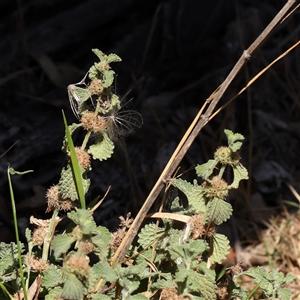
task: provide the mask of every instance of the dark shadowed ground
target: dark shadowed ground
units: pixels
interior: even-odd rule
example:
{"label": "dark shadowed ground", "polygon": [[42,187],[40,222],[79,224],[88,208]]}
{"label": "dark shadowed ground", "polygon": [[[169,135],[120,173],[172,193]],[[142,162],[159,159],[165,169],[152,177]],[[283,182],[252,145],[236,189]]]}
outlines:
{"label": "dark shadowed ground", "polygon": [[[96,217],[98,222],[112,229],[118,224],[118,216],[131,211],[135,214],[143,202],[181,138],[202,105],[212,92],[220,85],[241,54],[261,32],[286,1],[222,0],[177,0],[169,1],[109,0],[64,1],[52,0],[33,0],[21,1],[1,0],[0,5],[0,94],[1,98],[0,121],[0,155],[6,153],[0,160],[0,210],[1,240],[8,241],[14,239],[6,173],[8,164],[19,171],[33,169],[33,173],[14,178],[14,185],[21,228],[26,228],[30,214],[43,219],[46,207],[45,190],[57,182],[66,158],[60,150],[64,133],[61,110],[66,112],[69,123],[76,122],[70,108],[66,88],[68,84],[80,81],[89,68],[98,59],[90,50],[97,47],[107,54],[116,52],[124,61],[112,65],[117,74],[115,92],[126,102],[143,116],[144,124],[135,134],[125,138],[126,147],[117,146],[116,154],[111,160],[93,164],[91,199],[98,195],[102,196],[111,184],[111,191]],[[241,95],[207,125],[193,145],[182,163],[181,172],[212,157],[215,149],[226,142],[223,130],[227,128],[244,135],[246,139],[241,154],[243,163],[251,172],[251,181],[243,183],[240,190],[229,198],[235,209],[237,223],[236,228],[241,240],[259,239],[257,233],[253,229],[274,214],[280,214],[283,199],[298,204],[288,187],[289,183],[300,192],[300,120],[300,76],[299,49],[296,49],[265,74],[246,92]],[[255,53],[226,93],[220,104],[224,104],[240,90],[249,80],[274,59],[299,40],[299,10],[284,22]],[[195,176],[194,171],[188,171],[182,177],[190,180]],[[130,168],[126,167],[125,149],[128,153]],[[8,153],[4,152],[19,141]]]}

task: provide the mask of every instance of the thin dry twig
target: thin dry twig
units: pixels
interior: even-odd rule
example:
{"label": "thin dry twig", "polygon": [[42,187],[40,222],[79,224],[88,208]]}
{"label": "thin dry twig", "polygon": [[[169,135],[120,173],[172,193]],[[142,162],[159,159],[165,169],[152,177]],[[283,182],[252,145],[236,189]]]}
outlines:
{"label": "thin dry twig", "polygon": [[109,186],[105,194],[102,198],[103,199],[99,200],[97,204],[89,211],[90,215],[92,215],[97,208],[102,204],[110,190],[111,186]]}
{"label": "thin dry twig", "polygon": [[[252,53],[257,49],[271,32],[287,14],[288,12],[294,4],[296,0],[289,0],[259,36],[250,46],[247,50],[244,51],[240,58],[218,90],[214,93],[213,97],[208,98],[200,110],[176,149],[165,168],[151,191],[135,219],[114,255],[112,259],[112,264],[117,261],[122,262],[148,211],[162,190],[165,182],[170,178],[200,131],[208,122],[216,106],[232,81],[244,65],[251,57]],[[208,103],[209,105],[204,114],[202,114]]]}

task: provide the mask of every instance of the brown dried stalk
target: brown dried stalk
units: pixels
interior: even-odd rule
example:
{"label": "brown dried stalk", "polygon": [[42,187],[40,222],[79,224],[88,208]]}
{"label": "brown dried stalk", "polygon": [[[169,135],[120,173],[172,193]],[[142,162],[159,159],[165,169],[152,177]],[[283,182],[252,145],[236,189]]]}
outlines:
{"label": "brown dried stalk", "polygon": [[[201,130],[208,122],[216,106],[232,81],[244,65],[251,57],[252,53],[259,47],[271,32],[285,17],[296,1],[297,0],[289,0],[254,42],[243,53],[225,80],[215,92],[207,99],[182,139],[156,183],[147,198],[119,247],[115,253],[111,263],[117,262],[122,262],[147,213],[162,190],[166,181],[170,178],[178,166],[182,159]],[[208,103],[209,105],[204,114],[202,114]]]}

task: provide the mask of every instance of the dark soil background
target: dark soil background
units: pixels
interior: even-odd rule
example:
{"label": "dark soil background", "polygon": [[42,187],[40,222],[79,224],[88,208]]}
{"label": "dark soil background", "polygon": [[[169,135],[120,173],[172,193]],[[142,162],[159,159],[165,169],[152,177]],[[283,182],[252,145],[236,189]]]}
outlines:
{"label": "dark soil background", "polygon": [[[47,188],[58,182],[60,172],[66,161],[61,149],[64,133],[61,109],[65,110],[69,124],[76,121],[70,108],[66,86],[81,80],[89,68],[98,59],[90,50],[96,47],[107,54],[116,53],[124,61],[111,65],[117,74],[115,91],[121,98],[126,95],[125,102],[131,99],[130,105],[143,116],[144,125],[132,135],[125,138],[126,146],[117,145],[115,156],[107,161],[93,163],[91,200],[98,195],[103,196],[110,184],[112,189],[96,215],[97,222],[113,230],[118,223],[118,216],[137,212],[181,138],[206,99],[223,81],[243,51],[249,46],[286,2],[279,0],[200,0],[145,1],[131,0],[110,1],[100,0],[73,1],[1,0],[0,5],[0,92],[1,98],[0,121],[0,206],[1,242],[14,240],[10,202],[6,172],[8,165],[19,171],[32,170],[35,172],[13,178],[20,228],[26,228],[30,215],[42,218],[49,218],[44,213],[46,209],[45,193]],[[226,142],[224,131],[225,127],[242,134],[246,137],[241,155],[243,164],[249,169],[251,176],[249,183],[244,182],[238,192],[231,195],[230,200],[236,212],[235,218],[240,221],[239,232],[242,239],[249,239],[249,233],[245,228],[252,222],[266,220],[272,214],[280,212],[282,200],[298,203],[287,187],[289,183],[299,192],[300,164],[300,100],[300,78],[299,49],[296,49],[265,74],[247,91],[240,96],[206,126],[184,159],[179,173],[212,158],[215,149]],[[257,51],[223,97],[220,104],[224,104],[232,97],[256,74],[275,58],[299,40],[300,11],[296,11],[284,24],[280,25]],[[196,175],[193,171],[187,171],[182,177],[190,180]],[[130,162],[130,168],[126,167],[126,151]],[[17,141],[16,145],[5,153]]]}

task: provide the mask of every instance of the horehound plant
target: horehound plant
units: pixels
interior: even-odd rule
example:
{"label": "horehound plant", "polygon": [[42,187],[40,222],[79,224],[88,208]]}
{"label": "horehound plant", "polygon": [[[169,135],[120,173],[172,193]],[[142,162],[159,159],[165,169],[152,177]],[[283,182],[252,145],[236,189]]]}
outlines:
{"label": "horehound plant", "polygon": [[[93,65],[82,81],[68,87],[71,106],[80,123],[67,127],[63,148],[68,158],[67,167],[62,170],[59,184],[49,188],[46,195],[48,203],[47,212],[53,211],[51,220],[42,220],[31,217],[31,222],[37,228],[32,232],[27,228],[27,251],[22,247],[17,248],[15,244],[8,245],[0,243],[0,285],[2,292],[1,298],[18,299],[92,299],[96,300],[117,299],[129,300],[144,299],[230,299],[234,298],[249,299],[255,290],[249,292],[242,287],[241,277],[245,275],[250,276],[257,285],[269,299],[289,299],[292,292],[281,286],[291,282],[294,278],[289,274],[285,277],[282,273],[272,270],[269,274],[263,267],[243,271],[240,264],[230,267],[225,274],[216,272],[216,265],[226,258],[230,248],[228,238],[224,235],[217,233],[216,227],[230,218],[233,209],[226,199],[230,190],[238,188],[240,181],[249,177],[247,171],[240,162],[239,150],[244,136],[225,130],[229,145],[217,149],[212,160],[195,168],[196,174],[201,180],[200,185],[196,179],[192,184],[179,178],[169,179],[168,183],[183,192],[189,201],[184,207],[178,197],[174,199],[168,213],[163,212],[147,215],[162,221],[144,225],[139,232],[137,240],[131,245],[123,261],[119,263],[114,260],[114,256],[132,222],[129,214],[126,218],[120,217],[120,228],[112,234],[106,227],[97,226],[93,218],[93,213],[101,204],[105,197],[90,209],[86,209],[85,196],[91,183],[86,174],[91,170],[90,158],[102,160],[109,158],[113,152],[115,139],[120,135],[132,130],[134,125],[140,126],[141,120],[139,114],[129,111],[120,114],[121,104],[119,98],[112,93],[113,73],[109,65],[113,61],[121,61],[119,57],[113,54],[107,56],[98,50],[93,50],[101,61]],[[86,133],[81,147],[74,148],[70,133],[82,127]],[[66,211],[70,224],[62,234],[56,234],[55,229],[62,217]],[[223,179],[224,171],[232,168],[233,180],[230,184]],[[19,269],[15,266],[19,258]],[[14,174],[13,170],[9,169],[9,174]],[[96,138],[90,139],[95,134]]]}

